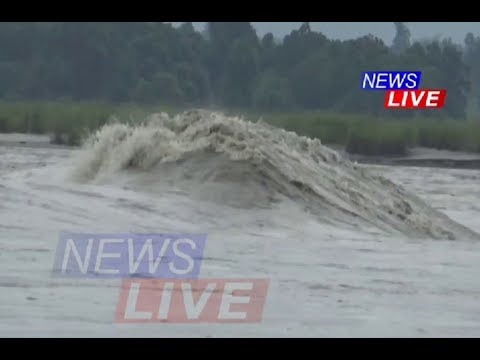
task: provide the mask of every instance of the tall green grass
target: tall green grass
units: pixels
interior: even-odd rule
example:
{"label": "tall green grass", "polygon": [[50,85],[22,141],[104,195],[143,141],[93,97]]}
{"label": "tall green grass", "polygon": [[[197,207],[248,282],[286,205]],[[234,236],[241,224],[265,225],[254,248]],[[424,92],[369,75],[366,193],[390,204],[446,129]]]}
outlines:
{"label": "tall green grass", "polygon": [[305,113],[303,114],[284,114],[267,116],[263,119],[269,123],[306,136],[319,138],[324,144],[332,144],[343,145],[348,152],[366,155],[405,155],[410,147],[424,147],[457,151],[480,152],[480,121],[468,120],[469,121],[422,119],[424,118],[398,120],[386,119],[375,119],[361,116],[325,113]]}
{"label": "tall green grass", "polygon": [[[409,148],[419,146],[440,149],[480,152],[480,121],[462,121],[439,119],[405,119],[399,120],[372,118],[367,116],[353,115],[324,112],[305,112],[269,114],[235,111],[238,114],[245,113],[247,119],[254,121],[261,117],[268,123],[313,138],[318,138],[325,144],[334,144],[344,146],[348,152],[367,155],[405,155]],[[172,114],[182,110],[164,105],[152,106],[144,106],[136,104],[115,104],[99,102],[0,102],[0,132],[14,132],[52,135],[53,142],[74,145],[79,144],[84,136],[115,118],[123,122],[133,122],[144,119],[150,113],[162,111]]]}
{"label": "tall green grass", "polygon": [[128,122],[143,119],[149,114],[160,111],[171,113],[176,110],[165,106],[141,106],[133,104],[114,104],[98,102],[0,102],[0,132],[9,133],[14,132],[40,134],[50,134],[54,143],[64,143],[77,146],[85,135],[111,121],[114,117],[123,122]]}

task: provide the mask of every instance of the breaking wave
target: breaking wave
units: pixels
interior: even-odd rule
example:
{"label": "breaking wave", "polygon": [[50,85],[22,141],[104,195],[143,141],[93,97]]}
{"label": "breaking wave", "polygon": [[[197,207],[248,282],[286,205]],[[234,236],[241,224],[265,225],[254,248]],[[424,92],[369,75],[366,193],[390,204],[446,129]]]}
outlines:
{"label": "breaking wave", "polygon": [[480,239],[479,235],[452,220],[391,181],[349,161],[333,150],[321,144],[321,140],[298,136],[294,133],[273,127],[260,121],[256,123],[246,121],[238,117],[228,117],[216,112],[193,110],[171,117],[164,113],[150,115],[140,126],[117,123],[109,124],[100,129],[87,140],[79,157],[76,161],[72,175],[75,181],[100,183],[128,175],[139,189],[159,192],[174,188],[196,198],[244,208],[262,207],[267,208],[285,200],[293,201],[325,221],[333,220],[348,223],[365,222],[386,231],[403,233],[408,236],[427,237],[438,239]]}

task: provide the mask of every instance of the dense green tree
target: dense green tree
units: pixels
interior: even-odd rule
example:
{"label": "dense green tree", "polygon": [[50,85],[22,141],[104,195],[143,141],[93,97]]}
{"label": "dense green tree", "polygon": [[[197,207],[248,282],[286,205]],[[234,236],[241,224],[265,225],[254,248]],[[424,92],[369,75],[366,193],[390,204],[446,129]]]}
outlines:
{"label": "dense green tree", "polygon": [[410,41],[411,35],[410,31],[404,22],[395,22],[396,35],[395,35],[392,46],[392,51],[399,54],[405,52],[410,46]]}
{"label": "dense green tree", "polygon": [[280,76],[273,70],[268,70],[260,76],[256,84],[253,96],[253,104],[255,108],[268,111],[283,110],[288,110],[294,104],[292,95],[288,80]]}
{"label": "dense green tree", "polygon": [[471,86],[471,90],[470,94],[472,94],[471,99],[474,111],[477,112],[480,110],[480,47],[480,37],[476,36],[475,37],[472,33],[468,33],[465,38],[464,62],[469,67]]}
{"label": "dense green tree", "polygon": [[[391,46],[371,35],[345,41],[328,39],[324,34],[313,31],[307,22],[281,39],[275,39],[271,33],[259,38],[249,22],[209,22],[203,32],[198,32],[190,22],[177,27],[163,22],[22,23],[0,23],[0,99],[54,100],[58,99],[128,101],[151,103],[165,102],[188,106],[216,106],[236,108],[256,108],[265,111],[311,110],[329,110],[396,117],[413,118],[417,115],[456,117],[460,119],[465,117],[468,103],[480,104],[480,61],[480,38],[468,33],[463,44],[455,44],[448,40],[434,39],[411,43],[411,34],[405,23],[394,23],[396,34]],[[365,71],[402,69],[423,71],[422,87],[446,88],[448,92],[445,109],[441,111],[386,112],[383,108],[384,93],[360,90],[361,73]]]}

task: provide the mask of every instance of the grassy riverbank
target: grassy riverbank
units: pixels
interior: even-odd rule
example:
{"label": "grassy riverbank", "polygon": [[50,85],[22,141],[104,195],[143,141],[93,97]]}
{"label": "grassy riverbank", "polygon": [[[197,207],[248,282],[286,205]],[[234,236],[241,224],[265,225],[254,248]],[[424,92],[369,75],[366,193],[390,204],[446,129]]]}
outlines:
{"label": "grassy riverbank", "polygon": [[[410,120],[375,119],[363,116],[318,112],[311,113],[248,114],[247,118],[254,121],[261,115],[267,123],[296,132],[301,135],[320,138],[324,144],[342,145],[351,153],[367,155],[398,155],[405,154],[409,148],[419,146],[440,149],[480,152],[480,121],[466,121],[422,119]],[[144,106],[136,104],[114,104],[98,102],[2,102],[0,106],[0,132],[12,132],[42,134],[50,134],[53,142],[71,145],[78,145],[86,134],[99,128],[114,117],[123,122],[141,121],[147,115],[154,112],[165,111],[171,114],[180,110],[165,106]]]}

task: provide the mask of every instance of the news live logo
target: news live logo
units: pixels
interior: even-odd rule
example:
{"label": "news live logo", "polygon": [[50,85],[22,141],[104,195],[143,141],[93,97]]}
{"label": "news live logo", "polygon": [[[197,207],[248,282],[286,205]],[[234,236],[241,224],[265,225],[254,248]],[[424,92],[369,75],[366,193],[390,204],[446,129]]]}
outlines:
{"label": "news live logo", "polygon": [[121,278],[122,282],[114,319],[115,323],[150,322],[188,323],[217,322],[240,323],[261,321],[269,283],[269,279],[229,279],[221,278],[199,279],[200,269],[207,236],[203,234],[95,234],[61,233],[56,253],[53,272],[56,276],[92,278]]}
{"label": "news live logo", "polygon": [[375,72],[364,72],[362,76],[362,90],[377,90],[386,91],[384,103],[384,107],[388,109],[440,109],[444,107],[447,91],[444,89],[419,89],[422,76],[422,72],[407,72],[377,71]]}

